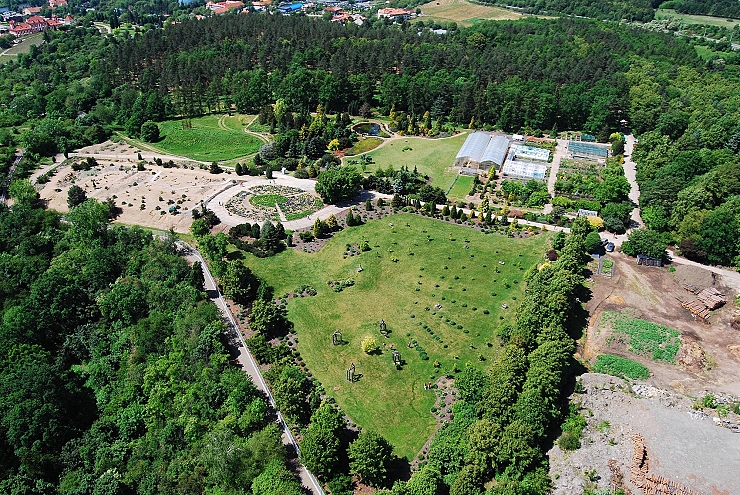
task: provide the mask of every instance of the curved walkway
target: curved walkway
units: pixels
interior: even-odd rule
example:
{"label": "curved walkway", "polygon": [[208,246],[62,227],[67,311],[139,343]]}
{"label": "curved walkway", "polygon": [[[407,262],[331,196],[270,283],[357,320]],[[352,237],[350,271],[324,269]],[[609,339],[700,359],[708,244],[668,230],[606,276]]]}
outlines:
{"label": "curved walkway", "polygon": [[[236,184],[223,190],[206,202],[206,206],[216,214],[226,226],[235,226],[247,222],[254,223],[262,220],[233,214],[226,209],[224,205],[235,195],[254,186],[268,184],[289,186],[309,192],[315,193],[315,181],[310,179],[300,179],[274,171],[274,179],[268,180],[263,177],[253,176],[245,176]],[[336,215],[350,208],[362,205],[369,199],[373,202],[380,198],[390,201],[394,195],[362,190],[356,198],[333,205],[327,205],[311,215],[295,220],[282,222],[285,229],[293,231],[312,227],[317,218],[325,218],[332,214]],[[570,228],[562,227],[519,219],[518,224],[540,228],[544,227],[549,230],[570,233]],[[470,209],[461,208],[466,214],[470,215]],[[509,222],[514,220],[510,217]]]}
{"label": "curved walkway", "polygon": [[255,116],[243,129],[245,133],[256,137],[268,144],[271,140],[269,134],[264,133],[260,133],[252,131],[247,128],[259,117]]}
{"label": "curved walkway", "polygon": [[[297,188],[315,194],[315,181],[310,179],[300,179],[278,172],[273,172],[275,179],[268,180],[261,176],[242,176],[238,183],[218,193],[206,203],[207,207],[214,212],[225,225],[234,226],[247,222],[260,222],[262,220],[233,214],[226,209],[225,205],[228,200],[240,192],[257,185],[280,185]],[[342,202],[336,205],[327,205],[316,212],[302,218],[290,221],[282,222],[284,227],[289,231],[312,227],[316,218],[325,218],[332,214],[336,215],[354,206],[362,205],[368,199],[374,200],[380,197],[390,200],[393,196],[370,191],[362,191],[357,197],[349,201]]]}

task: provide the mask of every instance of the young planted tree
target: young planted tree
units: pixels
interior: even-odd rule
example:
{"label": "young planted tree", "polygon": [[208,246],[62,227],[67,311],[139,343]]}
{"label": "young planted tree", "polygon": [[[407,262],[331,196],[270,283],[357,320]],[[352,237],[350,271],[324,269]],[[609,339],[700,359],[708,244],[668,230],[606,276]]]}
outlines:
{"label": "young planted tree", "polygon": [[87,198],[85,191],[77,185],[72,185],[68,191],[68,195],[67,204],[70,209],[85,202]]}

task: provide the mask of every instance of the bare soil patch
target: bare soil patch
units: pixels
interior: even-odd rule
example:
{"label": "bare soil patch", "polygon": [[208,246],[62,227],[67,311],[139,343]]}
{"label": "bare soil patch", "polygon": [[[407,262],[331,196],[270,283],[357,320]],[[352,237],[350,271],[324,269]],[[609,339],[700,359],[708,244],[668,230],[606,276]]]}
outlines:
{"label": "bare soil patch", "polygon": [[[732,327],[735,292],[723,280],[723,276],[698,267],[677,264],[674,274],[663,268],[637,266],[633,259],[619,253],[614,253],[615,271],[613,278],[593,276],[589,285],[593,295],[586,305],[591,316],[585,337],[580,342],[578,354],[585,362],[592,362],[598,354],[609,353],[633,359],[648,367],[651,372],[651,382],[657,386],[684,393],[697,393],[708,388],[740,395],[740,357],[733,351],[740,342],[740,332]],[[639,318],[678,330],[681,334],[682,346],[676,357],[677,364],[660,363],[631,353],[615,339],[610,340],[611,332],[599,329],[597,324],[604,310],[618,311],[630,308]],[[678,297],[686,298],[692,295],[682,287],[683,283],[704,287],[715,287],[727,296],[728,304],[713,312],[708,325],[696,319],[679,303]]]}
{"label": "bare soil patch", "polygon": [[[740,479],[735,475],[740,462],[740,435],[714,424],[712,410],[700,411],[692,409],[692,401],[690,397],[646,384],[633,384],[617,378],[599,374],[586,374],[581,377],[584,388],[583,393],[575,394],[571,399],[580,403],[587,422],[581,441],[581,448],[571,453],[563,452],[556,444],[548,453],[550,460],[550,474],[555,483],[554,495],[581,493],[589,481],[601,489],[611,489],[620,476],[628,493],[639,494],[644,493],[634,482],[643,483],[638,477],[653,479],[658,476],[697,493],[724,495],[740,493]],[[634,437],[637,433],[642,436],[647,453],[647,461],[642,473],[631,472],[635,447]],[[727,419],[736,425],[740,419],[737,415],[730,413]],[[669,493],[688,493],[678,491]]]}

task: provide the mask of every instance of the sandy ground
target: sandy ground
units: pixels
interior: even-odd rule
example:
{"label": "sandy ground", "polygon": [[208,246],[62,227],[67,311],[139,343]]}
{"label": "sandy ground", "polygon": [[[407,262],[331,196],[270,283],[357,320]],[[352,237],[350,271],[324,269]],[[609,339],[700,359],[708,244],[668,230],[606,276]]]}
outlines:
{"label": "sandy ground", "polygon": [[[740,493],[740,480],[737,476],[737,469],[740,465],[740,434],[714,425],[712,415],[693,410],[691,398],[644,384],[630,384],[621,379],[599,374],[586,374],[581,377],[584,388],[583,393],[573,395],[572,399],[581,404],[582,412],[588,423],[581,440],[582,448],[567,454],[556,445],[548,452],[550,459],[550,473],[555,482],[554,495],[570,495],[582,492],[587,482],[585,471],[595,470],[597,487],[607,489],[612,488],[612,473],[607,464],[613,459],[622,474],[628,493],[639,494],[644,493],[631,482],[630,469],[634,446],[633,435],[639,432],[644,438],[648,454],[649,473],[667,478],[699,493],[710,495],[727,495]],[[730,421],[737,422],[739,417],[730,413]]]}
{"label": "sandy ground", "polygon": [[[131,151],[126,144],[107,143],[86,149],[74,154],[69,161],[36,172],[32,180],[54,167],[56,172],[40,191],[41,198],[46,201],[49,207],[64,213],[68,211],[67,196],[69,188],[74,184],[83,188],[89,197],[102,201],[112,196],[122,212],[116,220],[121,223],[146,226],[164,230],[172,228],[178,232],[188,232],[192,219],[190,211],[219,192],[235,184],[235,175],[226,173],[215,175],[199,168],[197,163],[188,160],[174,159],[180,168],[164,168],[148,163],[143,171],[136,171],[138,149]],[[87,156],[96,156],[99,166],[87,171],[73,171],[71,167],[72,160],[80,161]],[[180,208],[178,215],[169,213],[170,207],[179,204]],[[152,159],[156,155],[141,151],[143,160]],[[172,157],[157,155],[167,161]]]}

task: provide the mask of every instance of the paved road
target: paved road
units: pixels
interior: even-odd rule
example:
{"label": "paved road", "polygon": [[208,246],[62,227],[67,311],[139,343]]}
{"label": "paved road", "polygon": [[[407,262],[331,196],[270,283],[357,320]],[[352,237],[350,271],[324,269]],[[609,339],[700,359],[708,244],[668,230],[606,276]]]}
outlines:
{"label": "paved road", "polygon": [[[547,181],[548,191],[551,197],[555,198],[555,184],[561,161],[567,155],[567,140],[558,139],[556,148],[553,156],[553,160],[550,166],[549,176]],[[552,212],[552,204],[548,203],[543,210],[544,215]]]}
{"label": "paved road", "polygon": [[636,141],[633,135],[630,134],[625,136],[624,167],[625,176],[630,184],[631,188],[628,198],[636,205],[631,214],[631,221],[637,226],[643,225],[639,209],[639,199],[640,193],[639,186],[636,180],[636,165],[632,160],[632,155]]}
{"label": "paved road", "polygon": [[[640,214],[639,203],[639,186],[636,180],[636,164],[631,160],[634,147],[636,141],[633,135],[625,135],[625,159],[624,166],[625,176],[631,185],[631,189],[629,195],[629,199],[637,205],[634,209],[631,214],[632,225],[630,230],[641,227],[643,224]],[[702,268],[715,273],[722,275],[725,283],[739,290],[740,290],[740,274],[736,271],[702,264],[676,255],[674,251],[667,250],[672,262],[677,264],[688,265]],[[628,233],[612,237],[615,245],[620,246],[627,239]]]}
{"label": "paved road", "polygon": [[[231,326],[230,330],[236,332],[238,339],[238,356],[237,360],[259,390],[267,396],[271,406],[277,411],[278,422],[283,431],[282,437],[284,445],[292,447],[296,453],[300,454],[299,448],[281,414],[277,409],[274,399],[263,377],[257,364],[248,349],[241,333],[237,325],[204,260],[198,251],[183,242],[177,241],[189,262],[200,261],[205,279],[205,288],[212,300],[229,320]],[[303,486],[315,495],[325,495],[318,481],[302,464],[298,463],[299,475]]]}
{"label": "paved road", "polygon": [[0,194],[0,201],[5,202],[8,195],[8,188],[12,180],[13,173],[23,157],[24,150],[22,148],[17,155],[15,159],[8,172],[5,182],[2,186],[2,191]]}

